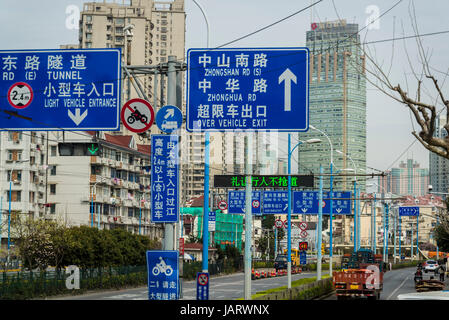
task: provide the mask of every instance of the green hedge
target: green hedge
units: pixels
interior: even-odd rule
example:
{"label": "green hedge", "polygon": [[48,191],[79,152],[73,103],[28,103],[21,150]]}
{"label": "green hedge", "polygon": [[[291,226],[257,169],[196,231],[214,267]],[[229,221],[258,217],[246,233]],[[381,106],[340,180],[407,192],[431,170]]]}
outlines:
{"label": "green hedge", "polygon": [[403,262],[395,264],[392,264],[392,269],[396,269],[412,267],[416,267],[418,264],[419,263],[423,263],[423,261],[410,261],[406,262]]}

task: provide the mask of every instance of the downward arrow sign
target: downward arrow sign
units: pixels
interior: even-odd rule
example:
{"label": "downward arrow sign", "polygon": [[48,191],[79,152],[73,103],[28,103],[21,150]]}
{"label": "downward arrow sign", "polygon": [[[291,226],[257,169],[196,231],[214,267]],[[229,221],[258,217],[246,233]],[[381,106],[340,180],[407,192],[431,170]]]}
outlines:
{"label": "downward arrow sign", "polygon": [[335,212],[339,213],[343,210],[340,208],[339,208],[335,210],[337,211]]}
{"label": "downward arrow sign", "polygon": [[75,116],[69,109],[68,111],[68,115],[74,122],[77,126],[82,122],[87,115],[88,111],[89,110],[85,110],[81,116],[81,111],[78,107],[75,111]]}
{"label": "downward arrow sign", "polygon": [[306,213],[308,209],[304,208],[301,209],[303,213]]}
{"label": "downward arrow sign", "polygon": [[297,83],[297,79],[295,75],[291,72],[289,68],[287,68],[279,77],[279,84],[283,82],[284,80],[284,111],[291,111],[291,82],[292,80],[295,84]]}

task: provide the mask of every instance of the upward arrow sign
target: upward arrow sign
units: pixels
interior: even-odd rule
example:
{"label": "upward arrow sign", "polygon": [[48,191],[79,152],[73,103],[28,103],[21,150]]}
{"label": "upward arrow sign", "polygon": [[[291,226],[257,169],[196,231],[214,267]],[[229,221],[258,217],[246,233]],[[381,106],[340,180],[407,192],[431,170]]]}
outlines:
{"label": "upward arrow sign", "polygon": [[279,77],[279,84],[283,82],[284,80],[284,111],[291,111],[291,82],[292,80],[295,84],[297,83],[297,79],[295,75],[291,72],[289,68],[287,68]]}
{"label": "upward arrow sign", "polygon": [[168,119],[167,118],[175,116],[174,115],[174,111],[176,111],[172,108],[170,109],[168,109],[164,117],[164,119]]}

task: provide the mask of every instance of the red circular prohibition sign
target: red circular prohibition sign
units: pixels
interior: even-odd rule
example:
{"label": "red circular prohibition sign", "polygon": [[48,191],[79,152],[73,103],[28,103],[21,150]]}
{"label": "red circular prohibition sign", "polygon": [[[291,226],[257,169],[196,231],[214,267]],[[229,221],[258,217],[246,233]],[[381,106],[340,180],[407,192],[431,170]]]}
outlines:
{"label": "red circular prohibition sign", "polygon": [[[142,99],[136,98],[128,101],[123,105],[121,112],[121,119],[124,126],[129,130],[136,133],[141,133],[147,131],[151,127],[154,122],[154,112],[153,108],[150,103]],[[145,126],[142,128],[135,128],[130,124],[137,124],[141,123]],[[138,114],[135,115],[135,111],[137,107],[136,104],[142,107],[138,110]],[[147,109],[144,113],[142,109],[146,107]],[[134,104],[134,109],[132,108],[132,104]],[[124,114],[126,113],[130,114],[127,116]]]}
{"label": "red circular prohibition sign", "polygon": [[[7,95],[8,101],[12,107],[16,108],[17,109],[23,109],[27,107],[31,104],[32,101],[34,96],[33,91],[30,85],[24,82],[17,82],[12,85],[8,91]],[[29,99],[27,100],[29,101],[24,104],[19,102],[19,103],[14,102],[13,100],[17,100],[21,100],[24,94],[30,94],[29,95]],[[26,92],[18,92],[17,90],[25,91],[28,90],[28,93]],[[15,98],[18,96],[20,97],[17,99]],[[11,95],[12,94],[15,96],[11,97]],[[13,90],[16,89],[15,93]]]}

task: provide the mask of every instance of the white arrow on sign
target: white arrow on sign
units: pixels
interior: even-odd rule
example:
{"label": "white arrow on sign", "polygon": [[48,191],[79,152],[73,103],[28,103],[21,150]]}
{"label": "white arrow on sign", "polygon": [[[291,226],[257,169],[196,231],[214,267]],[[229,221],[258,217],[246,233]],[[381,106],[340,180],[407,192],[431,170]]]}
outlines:
{"label": "white arrow on sign", "polygon": [[168,109],[164,117],[164,119],[166,119],[170,117],[174,117],[174,112],[176,111],[172,108]]}
{"label": "white arrow on sign", "polygon": [[339,213],[343,210],[340,208],[339,208],[335,210],[337,211],[335,212]]}
{"label": "white arrow on sign", "polygon": [[73,114],[69,109],[68,111],[68,115],[74,122],[77,126],[82,122],[87,115],[88,114],[88,110],[85,110],[82,115],[81,112],[81,111],[78,107],[75,111],[75,114]]}
{"label": "white arrow on sign", "polygon": [[292,80],[295,84],[297,83],[297,79],[295,75],[291,72],[289,68],[288,68],[280,75],[279,80],[279,84],[283,82],[284,80],[284,86],[285,84],[284,91],[284,111],[291,111],[291,82]]}
{"label": "white arrow on sign", "polygon": [[303,208],[301,209],[303,213],[306,213],[308,209],[307,208]]}

